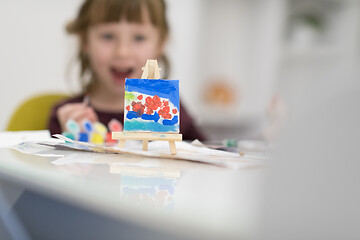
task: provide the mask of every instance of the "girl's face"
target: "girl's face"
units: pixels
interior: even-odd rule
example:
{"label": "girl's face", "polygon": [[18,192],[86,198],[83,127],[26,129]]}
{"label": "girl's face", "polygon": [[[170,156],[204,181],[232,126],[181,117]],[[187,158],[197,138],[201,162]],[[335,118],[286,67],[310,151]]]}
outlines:
{"label": "girl's face", "polygon": [[93,70],[97,80],[96,91],[100,91],[109,94],[120,94],[124,92],[124,88],[125,78],[140,78],[142,74],[142,68],[145,64],[147,59],[156,59],[161,55],[163,47],[160,43],[160,35],[159,31],[150,21],[149,17],[145,15],[144,23],[131,23],[124,20],[119,22],[98,24],[90,28],[88,32],[87,42],[83,49],[88,56]]}

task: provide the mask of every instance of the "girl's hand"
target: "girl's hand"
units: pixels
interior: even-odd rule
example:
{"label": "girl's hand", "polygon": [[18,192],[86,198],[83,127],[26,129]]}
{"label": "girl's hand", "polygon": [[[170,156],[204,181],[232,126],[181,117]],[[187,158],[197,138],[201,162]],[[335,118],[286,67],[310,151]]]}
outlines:
{"label": "girl's hand", "polygon": [[86,119],[87,119],[92,122],[94,122],[98,121],[98,118],[93,108],[83,103],[69,103],[59,108],[57,112],[57,116],[59,120],[62,131],[66,131],[66,122],[70,119],[74,120],[75,121],[81,126],[82,121]]}

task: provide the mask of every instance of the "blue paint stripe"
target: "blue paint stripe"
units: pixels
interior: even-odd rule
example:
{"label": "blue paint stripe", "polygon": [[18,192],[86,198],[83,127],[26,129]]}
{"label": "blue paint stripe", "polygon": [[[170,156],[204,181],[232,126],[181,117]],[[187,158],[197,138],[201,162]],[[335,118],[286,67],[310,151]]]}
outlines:
{"label": "blue paint stripe", "polygon": [[158,122],[160,118],[159,114],[156,112],[155,111],[154,115],[144,114],[141,116],[142,119],[147,120],[152,120],[156,122]]}
{"label": "blue paint stripe", "polygon": [[175,125],[177,122],[178,124],[178,116],[174,116],[173,119],[169,120],[166,120],[168,119],[163,120],[162,124],[163,122],[163,125],[170,125],[168,126]]}
{"label": "blue paint stripe", "polygon": [[126,113],[126,118],[129,119],[137,118],[138,116],[136,112],[134,111],[128,111],[127,115]]}

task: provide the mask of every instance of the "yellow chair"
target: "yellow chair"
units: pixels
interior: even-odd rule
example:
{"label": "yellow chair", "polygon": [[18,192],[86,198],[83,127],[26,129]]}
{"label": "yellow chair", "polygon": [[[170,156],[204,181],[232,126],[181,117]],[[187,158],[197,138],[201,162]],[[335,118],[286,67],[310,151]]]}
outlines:
{"label": "yellow chair", "polygon": [[47,129],[47,125],[51,109],[56,103],[60,101],[69,97],[69,96],[65,94],[56,93],[54,94],[41,94],[26,100],[18,107],[11,117],[6,130],[9,131],[39,130]]}

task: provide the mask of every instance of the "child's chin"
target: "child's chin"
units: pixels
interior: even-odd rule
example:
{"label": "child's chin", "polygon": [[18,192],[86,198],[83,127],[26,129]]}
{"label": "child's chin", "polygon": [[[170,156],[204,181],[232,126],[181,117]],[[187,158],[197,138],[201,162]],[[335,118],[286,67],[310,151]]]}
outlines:
{"label": "child's chin", "polygon": [[119,92],[119,91],[123,92],[125,88],[125,81],[121,83],[114,83],[111,90],[114,91]]}
{"label": "child's chin", "polygon": [[114,82],[112,86],[113,90],[116,91],[124,91],[125,87],[125,80],[122,82],[117,83],[119,82],[114,83],[116,82]]}

